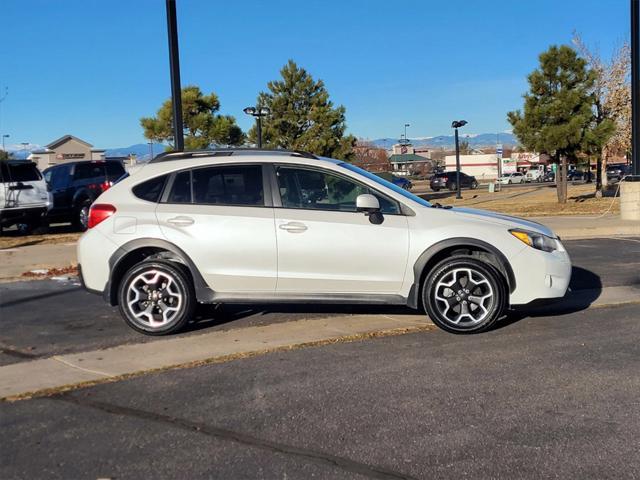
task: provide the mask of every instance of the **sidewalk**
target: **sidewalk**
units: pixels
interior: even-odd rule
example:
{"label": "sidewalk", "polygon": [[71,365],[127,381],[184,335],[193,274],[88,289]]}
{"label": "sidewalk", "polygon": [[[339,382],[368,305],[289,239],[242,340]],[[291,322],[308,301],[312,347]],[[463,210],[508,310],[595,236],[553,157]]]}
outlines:
{"label": "sidewalk", "polygon": [[554,216],[528,217],[528,219],[541,223],[549,227],[564,240],[572,239],[593,238],[599,237],[604,238],[614,236],[640,236],[640,222],[632,221],[624,221],[620,219],[619,215],[608,214],[602,217],[578,216]]}

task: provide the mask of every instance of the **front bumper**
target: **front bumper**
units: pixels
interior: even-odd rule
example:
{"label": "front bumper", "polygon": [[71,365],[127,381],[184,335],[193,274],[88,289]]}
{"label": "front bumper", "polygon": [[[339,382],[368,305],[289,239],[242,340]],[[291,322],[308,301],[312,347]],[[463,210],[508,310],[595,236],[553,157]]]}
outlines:
{"label": "front bumper", "polygon": [[527,304],[535,300],[559,298],[564,296],[568,288],[571,279],[572,267],[569,256],[564,248],[553,252],[544,252],[529,247],[522,250],[512,261],[512,265],[516,279],[516,288],[510,298],[510,304],[515,305]]}

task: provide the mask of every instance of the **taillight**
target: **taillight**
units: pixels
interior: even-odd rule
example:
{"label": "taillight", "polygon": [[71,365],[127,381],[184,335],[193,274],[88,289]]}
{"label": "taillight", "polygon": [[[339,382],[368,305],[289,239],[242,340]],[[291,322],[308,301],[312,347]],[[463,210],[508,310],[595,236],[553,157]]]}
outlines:
{"label": "taillight", "polygon": [[116,212],[115,206],[108,204],[93,204],[90,208],[88,222],[88,228],[92,228],[94,227],[111,216]]}
{"label": "taillight", "polygon": [[112,186],[112,182],[108,181],[106,181],[100,184],[100,188],[103,192],[110,188]]}

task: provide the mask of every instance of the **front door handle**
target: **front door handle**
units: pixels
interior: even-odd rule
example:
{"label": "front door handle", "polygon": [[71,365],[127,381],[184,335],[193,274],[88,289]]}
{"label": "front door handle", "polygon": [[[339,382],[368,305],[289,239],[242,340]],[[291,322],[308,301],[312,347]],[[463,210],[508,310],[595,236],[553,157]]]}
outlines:
{"label": "front door handle", "polygon": [[186,216],[176,216],[178,217],[174,217],[167,220],[168,223],[178,227],[184,227],[189,226],[194,224],[194,219],[190,217]]}
{"label": "front door handle", "polygon": [[287,223],[278,225],[280,229],[287,231],[291,233],[301,233],[307,230],[308,228],[305,224],[298,222],[291,222]]}

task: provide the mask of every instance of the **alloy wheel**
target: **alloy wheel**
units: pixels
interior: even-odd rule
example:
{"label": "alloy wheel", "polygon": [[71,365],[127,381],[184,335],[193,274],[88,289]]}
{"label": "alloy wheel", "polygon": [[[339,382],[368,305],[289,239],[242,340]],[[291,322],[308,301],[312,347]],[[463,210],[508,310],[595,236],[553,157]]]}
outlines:
{"label": "alloy wheel", "polygon": [[490,282],[483,273],[471,268],[456,268],[443,275],[435,286],[434,291],[434,296],[436,307],[443,318],[453,325],[463,327],[471,327],[483,322],[489,314],[494,301],[494,292]]}
{"label": "alloy wheel", "polygon": [[180,313],[183,305],[184,299],[177,282],[170,273],[154,269],[149,269],[136,276],[129,284],[126,296],[126,304],[134,322],[139,324],[143,329],[159,329],[171,323]]}

